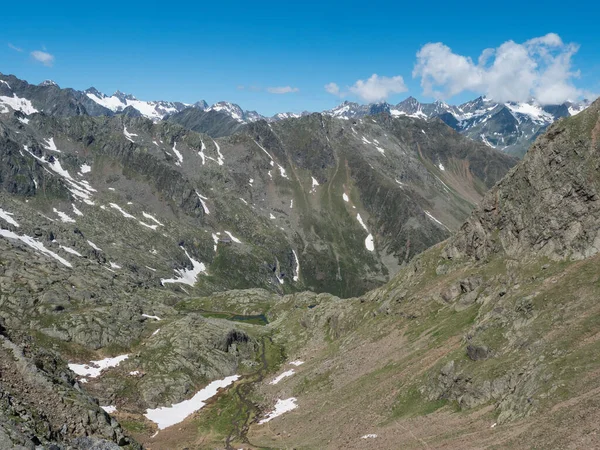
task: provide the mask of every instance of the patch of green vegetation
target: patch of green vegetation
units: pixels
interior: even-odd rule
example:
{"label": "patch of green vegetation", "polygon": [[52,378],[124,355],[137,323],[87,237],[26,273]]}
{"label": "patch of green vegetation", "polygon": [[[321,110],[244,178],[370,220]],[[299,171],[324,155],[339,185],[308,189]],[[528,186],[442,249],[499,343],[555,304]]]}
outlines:
{"label": "patch of green vegetation", "polygon": [[392,419],[405,418],[426,415],[430,414],[449,404],[448,400],[442,399],[434,400],[432,401],[425,398],[416,387],[411,387],[400,396],[397,401],[392,410]]}
{"label": "patch of green vegetation", "polygon": [[30,330],[31,334],[36,344],[37,345],[42,348],[57,350],[62,356],[65,359],[91,360],[96,355],[92,351],[78,344],[70,342],[66,342],[57,338],[51,337],[38,330]]}
{"label": "patch of green vegetation", "polygon": [[268,324],[268,319],[264,314],[254,315],[244,315],[232,313],[211,311],[201,311],[200,313],[203,317],[210,318],[215,318],[222,319],[239,322],[246,323],[263,326]]}
{"label": "patch of green vegetation", "polygon": [[148,427],[146,423],[138,421],[126,419],[122,419],[118,421],[124,429],[131,432],[136,433],[144,433],[148,431]]}
{"label": "patch of green vegetation", "polygon": [[234,427],[233,423],[238,414],[253,414],[248,409],[248,405],[241,402],[239,397],[236,393],[236,389],[231,389],[218,396],[216,401],[207,408],[202,409],[195,422],[198,428],[198,434],[211,436],[212,440],[222,442],[229,434]]}
{"label": "patch of green vegetation", "polygon": [[433,339],[432,343],[442,342],[451,337],[465,332],[467,327],[474,323],[479,311],[479,305],[475,304],[461,311],[456,311],[454,308],[448,307],[432,310],[424,319],[421,319],[407,330],[406,336],[412,343],[421,337],[426,333],[428,337]]}
{"label": "patch of green vegetation", "polygon": [[305,376],[300,382],[296,384],[293,391],[293,395],[297,396],[301,394],[305,394],[310,392],[321,391],[327,389],[331,387],[333,383],[331,377],[332,369],[323,373]]}
{"label": "patch of green vegetation", "polygon": [[266,372],[269,373],[274,371],[278,369],[286,360],[287,356],[283,347],[276,344],[273,341],[270,337],[266,337],[263,339],[264,351],[264,357],[266,361]]}

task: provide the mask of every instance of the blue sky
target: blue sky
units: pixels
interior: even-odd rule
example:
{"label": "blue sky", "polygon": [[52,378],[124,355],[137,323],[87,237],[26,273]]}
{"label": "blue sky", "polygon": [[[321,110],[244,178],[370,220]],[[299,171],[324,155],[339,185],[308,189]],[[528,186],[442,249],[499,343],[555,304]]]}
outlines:
{"label": "blue sky", "polygon": [[[600,35],[597,31],[597,13],[600,8],[594,2],[583,0],[572,9],[564,2],[526,2],[522,1],[482,2],[414,1],[410,2],[350,1],[340,2],[315,1],[291,2],[112,2],[8,2],[0,7],[4,18],[0,34],[0,72],[14,74],[33,83],[52,78],[62,86],[83,89],[93,86],[108,94],[118,89],[145,100],[159,99],[192,102],[203,99],[210,103],[225,99],[265,114],[286,111],[319,110],[331,108],[345,99],[362,102],[384,99],[393,103],[412,95],[425,102],[438,97],[456,103],[485,93],[511,100],[527,94],[549,99],[600,93]],[[524,74],[521,49],[532,52],[531,60],[540,66]],[[514,65],[492,70],[495,55],[508,55]],[[418,52],[429,43],[443,43],[423,53],[419,74],[413,78]],[[477,62],[485,48],[497,49],[485,66]],[[562,40],[548,39],[541,43],[530,40],[555,32]],[[523,92],[511,92],[520,79],[525,79]],[[514,48],[500,47],[510,39],[520,45]],[[35,51],[41,52],[41,63],[30,54]],[[333,82],[338,88],[330,87],[331,94],[323,87]],[[551,65],[553,71],[541,73],[543,68]],[[269,92],[274,91],[293,91],[282,95]],[[550,53],[554,60],[542,59]],[[377,78],[366,82],[375,73]]]}

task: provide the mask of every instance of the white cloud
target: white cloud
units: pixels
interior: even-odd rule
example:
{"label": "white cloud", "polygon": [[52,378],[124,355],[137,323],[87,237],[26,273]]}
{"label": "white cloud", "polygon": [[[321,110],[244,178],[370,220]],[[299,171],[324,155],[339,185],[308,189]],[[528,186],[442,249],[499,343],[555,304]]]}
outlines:
{"label": "white cloud", "polygon": [[543,104],[561,103],[569,99],[574,100],[583,94],[573,85],[572,80],[580,75],[578,71],[572,71],[571,57],[577,52],[579,47],[575,44],[565,44],[557,34],[551,33],[544,36],[533,38],[521,44],[510,41],[505,42],[496,49],[484,49],[475,64],[471,58],[454,53],[450,48],[442,43],[430,43],[423,46],[417,54],[417,60],[412,77],[420,77],[424,94],[438,98],[448,98],[465,91],[470,91],[485,95],[499,102],[512,101],[527,101],[533,97]]}
{"label": "white cloud", "polygon": [[31,51],[31,56],[36,60],[40,62],[44,65],[50,68],[53,64],[55,59],[53,55],[44,51],[37,50],[32,52]]}
{"label": "white cloud", "polygon": [[12,44],[13,43],[8,43],[8,47],[18,52],[23,52],[23,49]]}
{"label": "white cloud", "polygon": [[338,85],[336,83],[332,82],[327,84],[324,87],[327,92],[333,95],[338,96],[344,96],[344,94],[340,93],[340,89]]}
{"label": "white cloud", "polygon": [[280,87],[267,87],[266,89],[269,93],[276,94],[281,94],[294,93],[299,91],[300,90],[296,87],[287,86],[284,86]]}
{"label": "white cloud", "polygon": [[391,95],[407,91],[407,88],[402,77],[402,76],[387,77],[374,74],[365,81],[363,80],[359,80],[348,90],[367,102],[378,102],[386,100]]}

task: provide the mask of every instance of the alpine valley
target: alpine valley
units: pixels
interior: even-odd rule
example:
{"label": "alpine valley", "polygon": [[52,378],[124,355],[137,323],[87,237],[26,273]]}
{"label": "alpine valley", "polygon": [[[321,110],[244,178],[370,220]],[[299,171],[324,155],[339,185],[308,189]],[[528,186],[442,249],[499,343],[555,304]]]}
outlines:
{"label": "alpine valley", "polygon": [[34,86],[11,75],[0,75],[0,448],[36,449],[373,448],[593,448],[600,445],[600,347],[598,261],[600,249],[600,101],[540,106],[533,102],[499,104],[483,97],[459,106],[422,104],[412,97],[396,105],[344,103],[330,111],[264,117],[230,103],[141,101],[130,95],[63,89],[51,81]]}

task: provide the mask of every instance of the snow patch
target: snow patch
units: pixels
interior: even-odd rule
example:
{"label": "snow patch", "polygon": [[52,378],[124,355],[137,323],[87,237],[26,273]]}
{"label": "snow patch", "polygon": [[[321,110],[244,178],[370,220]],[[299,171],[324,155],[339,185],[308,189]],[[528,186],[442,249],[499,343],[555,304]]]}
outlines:
{"label": "snow patch", "polygon": [[183,156],[180,151],[179,152],[176,148],[176,143],[175,141],[173,148],[173,150],[176,155],[178,159],[178,162],[175,164],[181,166],[181,164],[183,161]]}
{"label": "snow patch", "polygon": [[62,222],[67,223],[74,223],[77,222],[65,213],[56,209],[57,208],[53,208],[54,213],[56,213],[59,217]]}
{"label": "snow patch", "polygon": [[312,186],[310,192],[311,193],[315,193],[316,191],[316,187],[320,186],[319,185],[318,181],[313,177],[311,177],[312,179]]}
{"label": "snow patch", "polygon": [[144,217],[153,221],[157,224],[161,226],[164,226],[164,224],[163,224],[159,221],[152,215],[148,213],[144,212],[142,213]]}
{"label": "snow patch", "polygon": [[123,210],[120,206],[114,203],[110,203],[109,206],[114,209],[115,209],[121,213],[125,218],[129,218],[136,219],[135,216],[132,215]]}
{"label": "snow patch", "polygon": [[450,231],[449,228],[440,221],[433,216],[429,211],[424,211],[428,218],[432,219],[431,220],[447,229],[449,231]]}
{"label": "snow patch", "polygon": [[224,231],[224,233],[228,235],[231,239],[232,241],[236,243],[241,244],[241,241],[237,238],[232,235],[229,231]]}
{"label": "snow patch", "polygon": [[216,148],[217,153],[218,155],[218,159],[217,161],[219,165],[223,165],[224,163],[224,158],[220,151],[220,147],[218,143],[213,139],[213,142]]}
{"label": "snow patch", "polygon": [[201,139],[201,149],[202,150],[198,151],[198,155],[200,156],[202,161],[202,165],[205,165],[206,157],[204,152],[206,149],[206,147],[203,141]]}
{"label": "snow patch", "polygon": [[365,439],[376,438],[379,436],[376,434],[366,434],[361,437],[361,439]]}
{"label": "snow patch", "polygon": [[46,145],[44,147],[45,149],[61,153],[61,152],[56,146],[53,138],[52,137],[47,140],[45,140]]}
{"label": "snow patch", "polygon": [[82,200],[87,204],[94,205],[94,203],[90,200],[92,193],[97,191],[91,187],[87,181],[77,181],[73,179],[67,170],[63,169],[57,157],[53,157],[51,162],[37,156],[29,150],[28,146],[24,145],[24,150],[41,163],[48,165],[52,171],[61,176],[68,185],[68,188],[71,193]]}
{"label": "snow patch", "polygon": [[83,216],[83,213],[73,204],[72,203],[73,212],[78,216]]}
{"label": "snow patch", "polygon": [[283,399],[278,399],[274,410],[268,414],[265,418],[259,421],[259,424],[263,424],[268,422],[275,418],[280,416],[285,413],[293,410],[297,408],[297,399],[294,397],[286,399],[282,400]]}
{"label": "snow patch", "polygon": [[292,369],[285,372],[284,372],[269,382],[269,384],[274,385],[278,384],[281,380],[287,377],[294,375],[295,371],[296,370]]}
{"label": "snow patch", "polygon": [[126,138],[131,142],[135,142],[132,138],[137,136],[137,134],[131,133],[128,132],[126,127],[124,125],[123,133]]}
{"label": "snow patch", "polygon": [[98,251],[102,251],[101,249],[92,242],[88,240],[87,242],[94,250]]}
{"label": "snow patch", "polygon": [[92,378],[97,378],[103,371],[117,366],[129,357],[128,353],[120,356],[106,358],[101,360],[91,361],[86,364],[78,364],[72,363],[68,364],[69,369],[73,371],[76,375]]}
{"label": "snow patch", "polygon": [[210,214],[210,212],[204,200],[208,200],[208,198],[204,196],[203,196],[196,191],[195,191],[200,201],[203,208],[205,214]]}
{"label": "snow patch", "polygon": [[84,256],[75,250],[69,247],[64,246],[59,244],[59,247],[68,253],[81,257],[83,257]]}
{"label": "snow patch", "polygon": [[158,225],[156,224],[148,224],[142,221],[138,221],[139,224],[150,229],[154,231],[158,228]]}
{"label": "snow patch", "polygon": [[157,316],[153,315],[150,315],[142,313],[141,315],[142,317],[154,319],[158,321],[161,321],[161,318]]}
{"label": "snow patch", "polygon": [[117,410],[116,406],[112,405],[108,405],[110,406],[100,406],[106,413],[111,414],[116,412]]}
{"label": "snow patch", "polygon": [[366,247],[368,251],[374,251],[375,247],[374,246],[374,239],[372,235],[369,231],[362,218],[358,212],[357,217],[357,219],[362,227],[367,231],[368,235],[365,239],[365,247]]}
{"label": "snow patch", "polygon": [[342,195],[344,201],[347,202],[349,202],[349,198],[347,194],[345,193],[343,193],[343,197]]}
{"label": "snow patch", "polygon": [[179,283],[186,284],[192,287],[194,286],[197,280],[197,276],[201,273],[206,272],[206,268],[204,264],[200,262],[195,260],[190,256],[185,248],[181,247],[192,264],[192,269],[175,269],[176,274],[180,277],[169,279],[161,279],[161,285],[169,283]]}
{"label": "snow patch", "polygon": [[300,267],[300,265],[298,257],[295,250],[292,249],[292,250],[294,257],[296,266],[293,278],[294,283],[295,282],[299,281]]}
{"label": "snow patch", "polygon": [[300,365],[304,364],[304,361],[298,360],[293,361],[289,362],[289,364],[296,366],[300,366]]}
{"label": "snow patch", "polygon": [[206,405],[206,401],[213,397],[217,394],[219,389],[225,388],[229,386],[240,378],[237,374],[220,380],[213,381],[207,386],[195,394],[191,399],[180,402],[167,407],[161,407],[154,409],[148,409],[144,415],[148,419],[157,424],[159,430],[161,430],[181,422],[190,415],[201,409]]}
{"label": "snow patch", "polygon": [[14,97],[0,96],[0,105],[6,106],[10,106],[13,110],[22,112],[27,115],[30,115],[39,111],[33,107],[32,103],[28,99],[20,98],[15,94],[12,95]]}

